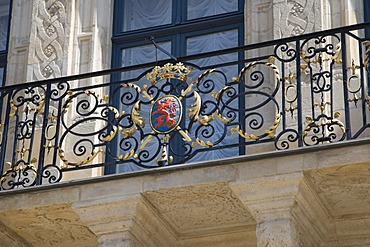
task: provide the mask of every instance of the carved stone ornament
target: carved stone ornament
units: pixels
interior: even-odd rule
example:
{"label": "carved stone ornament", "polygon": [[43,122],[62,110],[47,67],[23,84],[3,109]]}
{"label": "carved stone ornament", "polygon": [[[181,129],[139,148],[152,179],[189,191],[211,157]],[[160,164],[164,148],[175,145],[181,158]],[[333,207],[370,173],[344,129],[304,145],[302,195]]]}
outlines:
{"label": "carved stone ornament", "polygon": [[35,22],[36,28],[35,51],[35,58],[38,60],[34,67],[34,80],[43,80],[62,76],[61,69],[61,60],[63,57],[63,42],[65,42],[66,11],[64,1],[54,0],[39,0],[37,3],[37,14]]}

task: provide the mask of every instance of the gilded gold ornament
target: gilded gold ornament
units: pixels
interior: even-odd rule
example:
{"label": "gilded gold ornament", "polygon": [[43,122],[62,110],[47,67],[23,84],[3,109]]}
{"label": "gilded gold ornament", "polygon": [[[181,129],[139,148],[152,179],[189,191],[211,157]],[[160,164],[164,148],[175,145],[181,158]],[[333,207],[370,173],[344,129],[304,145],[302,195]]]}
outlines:
{"label": "gilded gold ornament", "polygon": [[145,123],[145,119],[140,115],[140,100],[134,104],[131,114],[132,121],[133,121],[135,125],[142,127],[143,127]]}
{"label": "gilded gold ornament", "polygon": [[147,144],[152,140],[152,135],[148,135],[146,138],[141,141],[141,144],[139,148],[140,150],[144,149]]}
{"label": "gilded gold ornament", "polygon": [[101,153],[106,153],[102,150],[93,150],[91,154],[86,158],[77,162],[71,162],[65,158],[65,154],[64,150],[60,147],[58,149],[58,154],[64,165],[63,167],[62,165],[62,169],[65,169],[69,167],[70,166],[74,166],[76,167],[85,165],[93,161],[98,154]]}
{"label": "gilded gold ornament", "polygon": [[147,73],[146,76],[147,80],[149,80],[152,84],[153,85],[157,84],[160,81],[166,79],[178,79],[176,80],[186,81],[187,77],[187,76],[191,71],[191,69],[186,67],[182,62],[176,64],[168,63],[161,67],[159,66],[154,67],[151,72]]}
{"label": "gilded gold ornament", "polygon": [[195,102],[190,106],[192,106],[189,110],[188,117],[194,121],[197,121],[199,119],[199,115],[201,107],[201,98],[199,94],[195,91],[194,92],[194,96]]}
{"label": "gilded gold ornament", "polygon": [[109,135],[102,139],[103,142],[110,142],[115,136],[117,132],[118,128],[117,126],[113,126],[112,130],[109,134]]}
{"label": "gilded gold ornament", "polygon": [[117,158],[117,160],[125,160],[130,158],[134,156],[135,155],[135,151],[133,150],[130,151],[130,152],[123,155],[119,155]]}
{"label": "gilded gold ornament", "polygon": [[196,141],[192,143],[192,147],[195,147],[195,144],[197,144],[203,147],[212,147],[213,145],[213,143],[209,141],[205,142],[201,140],[198,138],[196,138]]}
{"label": "gilded gold ornament", "polygon": [[276,130],[278,127],[281,121],[281,118],[282,116],[279,112],[278,115],[277,113],[275,117],[274,124],[268,129],[270,130],[266,130],[265,133],[269,135],[268,136],[272,139],[276,137]]}
{"label": "gilded gold ornament", "polygon": [[182,139],[186,142],[191,142],[192,140],[188,134],[188,132],[186,129],[185,131],[183,130],[178,126],[177,129],[182,137],[183,137]]}

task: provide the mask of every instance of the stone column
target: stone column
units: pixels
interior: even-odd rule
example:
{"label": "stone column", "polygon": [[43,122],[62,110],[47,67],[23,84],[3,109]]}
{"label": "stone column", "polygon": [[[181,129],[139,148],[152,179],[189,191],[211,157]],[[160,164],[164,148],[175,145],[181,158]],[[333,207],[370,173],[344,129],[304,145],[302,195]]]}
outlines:
{"label": "stone column", "polygon": [[127,231],[123,232],[111,233],[109,234],[101,235],[98,240],[99,245],[97,246],[102,247],[138,247],[142,246],[138,240],[130,233],[130,232]]}
{"label": "stone column", "polygon": [[257,241],[257,246],[299,246],[297,232],[295,224],[288,216],[288,219],[271,219],[258,223],[256,231]]}
{"label": "stone column", "polygon": [[133,196],[124,200],[113,201],[110,199],[100,201],[87,201],[75,203],[73,205],[74,210],[79,214],[80,218],[93,233],[97,236],[99,245],[105,247],[126,247],[145,246],[138,241],[130,232],[129,230],[133,223],[133,218],[135,214],[137,205],[140,201],[139,196]]}
{"label": "stone column", "polygon": [[[140,194],[130,194],[132,195],[103,198],[96,200],[88,200],[74,203],[73,208],[79,215],[81,220],[98,238],[99,247],[166,247],[179,246],[178,240],[174,235],[158,216],[156,212],[145,201]],[[120,189],[112,189],[115,191]]]}
{"label": "stone column", "polygon": [[[257,223],[256,228],[257,246],[260,247],[278,247],[285,246],[289,247],[316,246],[323,242],[322,236],[326,231],[317,215],[314,211],[323,212],[313,196],[308,201],[314,205],[315,210],[306,205],[301,205],[302,203],[306,204],[308,196],[301,196],[307,194],[305,188],[304,177],[302,173],[291,174],[260,178],[236,182],[231,185],[234,191],[239,198],[246,206],[254,217]],[[315,221],[315,226],[311,223]]]}
{"label": "stone column", "polygon": [[252,182],[251,181],[238,183],[233,185],[234,190],[239,197],[249,209],[256,220],[257,224],[256,228],[257,244],[258,247],[267,246],[299,246],[297,228],[296,224],[292,215],[292,211],[295,201],[295,197],[298,193],[298,187],[302,176],[283,176],[285,177],[275,178],[273,180],[262,178]]}

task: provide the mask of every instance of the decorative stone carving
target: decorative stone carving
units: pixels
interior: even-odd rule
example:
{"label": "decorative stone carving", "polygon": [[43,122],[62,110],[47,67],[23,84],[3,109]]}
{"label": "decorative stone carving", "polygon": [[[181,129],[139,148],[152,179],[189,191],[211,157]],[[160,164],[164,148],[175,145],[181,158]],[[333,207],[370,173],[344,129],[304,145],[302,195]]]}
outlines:
{"label": "decorative stone carving", "polygon": [[168,189],[162,189],[155,191],[149,191],[144,193],[145,196],[163,218],[167,220],[168,224],[173,228],[178,235],[182,236],[199,235],[206,232],[216,233],[225,230],[243,226],[254,225],[254,220],[242,203],[236,197],[227,184],[223,183],[211,184]]}
{"label": "decorative stone carving", "polygon": [[32,246],[46,247],[47,246],[81,246],[88,247],[97,245],[97,240],[93,233],[80,221],[78,215],[72,211],[69,205],[66,204],[62,205],[56,205],[44,207],[41,207],[29,210],[20,210],[8,211],[0,214],[1,222],[25,240]]}
{"label": "decorative stone carving", "polygon": [[27,242],[19,236],[16,232],[9,229],[10,228],[6,226],[0,222],[0,246],[15,247],[25,247],[29,246]]}
{"label": "decorative stone carving", "polygon": [[[370,172],[368,164],[355,164],[345,166],[328,168],[309,171],[305,173],[307,183],[311,189],[316,195],[324,209],[333,221],[329,224],[336,229],[326,236],[325,246],[368,246],[370,243],[370,181],[369,176]],[[331,155],[326,158],[335,159]],[[356,152],[354,149],[352,152]]]}
{"label": "decorative stone carving", "polygon": [[281,7],[281,22],[280,26],[281,36],[284,37],[300,35],[304,33],[310,32],[314,30],[315,18],[315,14],[314,8],[315,0],[288,0],[287,3],[283,3]]}
{"label": "decorative stone carving", "polygon": [[337,168],[324,169],[310,172],[306,174],[310,185],[316,192],[333,219],[334,218],[339,219],[344,217],[349,218],[354,218],[358,215],[366,216],[370,217],[370,176],[369,165],[365,164],[361,165],[344,166]]}
{"label": "decorative stone carving", "polygon": [[34,55],[36,59],[33,70],[34,80],[41,80],[59,77],[63,74],[61,72],[63,53],[63,44],[65,41],[65,37],[66,13],[64,1],[54,0],[37,0],[36,33],[36,37]]}

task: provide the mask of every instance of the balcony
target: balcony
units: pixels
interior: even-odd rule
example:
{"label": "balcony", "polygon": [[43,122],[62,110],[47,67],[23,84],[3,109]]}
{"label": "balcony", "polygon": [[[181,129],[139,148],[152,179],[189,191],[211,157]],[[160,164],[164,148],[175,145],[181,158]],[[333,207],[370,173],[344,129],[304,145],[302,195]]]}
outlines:
{"label": "balcony", "polygon": [[1,88],[1,189],[5,190],[58,182],[68,178],[68,173],[76,170],[95,169],[95,174],[101,174],[99,167],[116,172],[116,166],[130,166],[132,171],[177,165],[197,161],[212,160],[271,151],[285,150],[363,138],[368,135],[370,102],[368,74],[370,70],[368,57],[370,41],[363,37],[365,33],[364,25],[360,25],[237,48],[180,58],[176,61],[160,61],[154,64],[144,64],[140,65]]}
{"label": "balcony", "polygon": [[[370,225],[369,194],[369,180],[362,175],[369,173],[369,130],[370,116],[369,65],[370,41],[365,38],[369,24],[360,24],[352,26],[240,47],[157,62],[5,87],[1,88],[0,200],[4,205],[0,222],[11,229],[10,239],[16,239],[15,235],[30,243],[41,243],[48,230],[72,234],[55,234],[53,242],[44,246],[62,246],[67,243],[79,246],[114,246],[115,236],[109,229],[126,233],[118,237],[131,243],[155,240],[155,246],[192,246],[202,239],[202,243],[215,244],[212,236],[221,236],[220,244],[239,243],[231,246],[261,246],[268,241],[276,241],[274,246],[285,243],[289,246],[317,245],[337,246],[349,243],[370,244],[368,230]],[[25,227],[29,223],[40,235],[31,234]],[[289,225],[293,214],[299,230]],[[353,225],[364,227],[358,232],[351,229]],[[24,221],[15,220],[16,215],[24,216]],[[274,229],[281,229],[281,235],[275,235]],[[162,240],[154,235],[165,234]],[[71,236],[78,231],[80,238]],[[312,226],[313,218],[319,222]]]}

